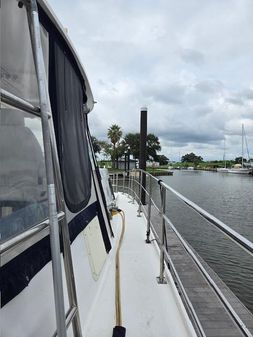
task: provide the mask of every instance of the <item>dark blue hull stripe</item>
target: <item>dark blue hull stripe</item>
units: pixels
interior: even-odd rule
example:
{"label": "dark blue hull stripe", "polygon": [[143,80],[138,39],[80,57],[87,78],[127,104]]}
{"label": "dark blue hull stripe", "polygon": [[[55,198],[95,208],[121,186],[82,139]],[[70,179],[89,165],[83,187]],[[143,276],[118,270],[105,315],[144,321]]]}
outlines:
{"label": "dark blue hull stripe", "polygon": [[[0,268],[0,281],[1,307],[2,307],[20,293],[29,283],[34,276],[51,260],[50,241],[49,236],[47,236],[26,250],[9,262]],[[74,217],[69,223],[69,231],[71,244],[78,235],[90,222],[95,216],[99,216],[101,230],[104,226],[101,215],[101,211],[98,202],[94,202]],[[107,243],[104,239],[106,250],[111,250]]]}

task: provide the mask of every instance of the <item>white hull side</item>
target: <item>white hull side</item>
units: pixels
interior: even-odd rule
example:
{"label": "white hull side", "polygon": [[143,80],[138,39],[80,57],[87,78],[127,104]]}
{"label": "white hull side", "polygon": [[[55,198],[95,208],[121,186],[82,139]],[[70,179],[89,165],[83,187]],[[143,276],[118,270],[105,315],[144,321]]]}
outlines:
{"label": "white hull side", "polygon": [[[159,256],[156,243],[147,245],[144,240],[146,233],[146,222],[144,217],[136,218],[137,204],[131,205],[127,197],[119,195],[119,207],[126,212],[126,230],[120,255],[121,273],[121,295],[123,324],[126,328],[128,337],[141,337],[145,336],[156,337],[164,336],[169,337],[197,337],[169,272],[166,268],[168,283],[164,285],[159,285],[156,280],[159,268]],[[97,282],[92,274],[89,252],[85,241],[84,232],[80,233],[74,241],[71,246],[78,301],[83,337],[106,337],[112,335],[112,330],[115,325],[115,253],[121,228],[121,217],[116,215],[112,223],[115,236],[112,242],[113,246],[102,268]],[[29,285],[15,298],[1,309],[1,319],[2,337],[41,337],[52,336],[55,330],[55,315],[52,278],[52,266],[50,262],[33,278]],[[65,307],[67,312],[68,307],[66,283],[64,279]],[[68,330],[68,337],[73,337],[71,326]]]}
{"label": "white hull side", "polygon": [[217,168],[217,172],[224,173],[228,173],[229,169],[225,168]]}
{"label": "white hull side", "polygon": [[[50,261],[40,272],[36,274],[27,287],[18,295],[0,310],[0,317],[1,337],[41,337],[52,336],[56,329],[55,311],[53,285],[52,264]],[[95,298],[96,298],[102,280],[96,281],[92,274],[92,269],[90,263],[90,259],[84,234],[85,230],[77,236],[71,246],[78,301],[81,321],[83,322],[82,327],[84,327],[84,319],[87,318]],[[64,269],[64,265],[62,262],[63,270],[63,278],[65,309],[66,313],[69,308],[66,283]],[[92,221],[95,226],[98,226],[98,219],[96,216]],[[73,337],[71,326],[68,330],[68,337]],[[87,337],[86,336],[83,328],[83,337]],[[103,268],[100,274],[103,274]]]}
{"label": "white hull side", "polygon": [[235,169],[230,169],[229,168],[228,173],[239,174],[250,174],[251,170],[249,169],[237,168],[239,169],[233,168]]}

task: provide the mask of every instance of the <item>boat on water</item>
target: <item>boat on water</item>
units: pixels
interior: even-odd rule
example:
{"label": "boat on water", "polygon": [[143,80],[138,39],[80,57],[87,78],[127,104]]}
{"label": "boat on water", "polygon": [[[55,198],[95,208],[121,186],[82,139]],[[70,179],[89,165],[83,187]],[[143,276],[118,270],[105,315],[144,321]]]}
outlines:
{"label": "boat on water", "polygon": [[[235,164],[232,168],[228,169],[228,173],[237,174],[252,174],[252,167],[249,156],[249,152],[248,147],[246,135],[245,131],[244,124],[242,124],[242,129],[241,133],[242,141],[242,151],[241,160],[241,164]],[[246,145],[249,163],[246,163],[244,160],[244,142]]]}
{"label": "boat on water", "polygon": [[229,169],[225,167],[221,167],[223,168],[217,168],[217,172],[224,173],[228,173],[228,171]]}
{"label": "boat on water", "polygon": [[[159,180],[141,170],[131,171],[119,185],[119,175],[114,176],[110,185],[108,172],[99,170],[93,150],[88,123],[94,104],[91,88],[81,63],[65,31],[46,2],[42,0],[19,1],[13,0],[1,0],[1,39],[0,181],[0,285],[1,298],[0,319],[1,337],[124,337],[164,337],[206,337],[211,330],[213,336],[221,336],[224,331],[222,323],[219,330],[208,307],[206,313],[201,305],[208,306],[207,302],[191,301],[168,252],[165,223],[180,241],[197,271],[201,269],[201,280],[207,280],[219,307],[218,321],[224,312],[225,332],[235,336],[252,336],[249,330],[200,263],[197,257],[173,226],[166,214],[166,193],[170,191],[221,230],[251,252],[253,251],[252,244]],[[160,237],[154,230],[151,219],[152,208],[157,210],[161,228]],[[158,207],[152,198],[152,178],[159,188],[161,199]],[[191,293],[204,296],[197,283]],[[141,203],[141,190],[146,192],[147,205]],[[249,312],[243,314],[249,324],[253,322]],[[150,180],[147,189],[139,183]],[[195,313],[198,307],[201,311],[199,316]],[[189,271],[184,281],[189,282]]]}
{"label": "boat on water", "polygon": [[252,168],[243,167],[241,164],[235,164],[232,168],[228,169],[227,173],[240,174],[246,174],[248,175],[252,173]]}

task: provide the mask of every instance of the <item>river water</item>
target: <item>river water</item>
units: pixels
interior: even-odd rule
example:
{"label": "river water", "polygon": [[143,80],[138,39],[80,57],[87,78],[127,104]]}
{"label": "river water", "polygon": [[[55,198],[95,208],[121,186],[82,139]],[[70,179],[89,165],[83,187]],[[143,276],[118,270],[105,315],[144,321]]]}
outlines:
{"label": "river water", "polygon": [[[205,220],[171,194],[167,194],[167,214],[182,235],[195,249],[241,300],[253,313],[253,257],[248,254],[242,249],[232,242]],[[200,171],[174,171],[174,176],[161,177],[163,181],[213,215],[253,242],[253,209],[252,205],[253,183],[253,177],[249,176]]]}

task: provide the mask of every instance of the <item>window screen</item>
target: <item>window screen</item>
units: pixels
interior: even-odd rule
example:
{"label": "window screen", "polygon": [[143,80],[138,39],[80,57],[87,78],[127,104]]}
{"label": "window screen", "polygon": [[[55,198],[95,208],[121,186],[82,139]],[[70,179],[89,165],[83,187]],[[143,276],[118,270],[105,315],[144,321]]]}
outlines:
{"label": "window screen", "polygon": [[0,241],[4,241],[24,231],[48,217],[48,213],[46,181],[44,158],[42,139],[42,133],[41,120],[37,117],[25,112],[10,107],[2,103],[0,113]]}
{"label": "window screen", "polygon": [[18,7],[18,1],[14,0],[5,0],[1,2],[1,25],[0,30],[1,34],[0,38],[1,62],[1,88],[17,96],[30,102],[35,105],[39,103],[37,82],[34,63],[30,36],[26,10],[24,5],[22,9]]}
{"label": "window screen", "polygon": [[87,126],[86,115],[83,114],[84,94],[84,89],[76,68],[68,54],[57,41],[53,40],[51,35],[50,40],[50,66],[49,70],[50,82],[50,97],[51,101],[60,162],[65,198],[66,203],[70,211],[77,212],[81,210],[87,203],[90,197],[91,181],[91,171],[89,159],[87,140],[85,130]]}

